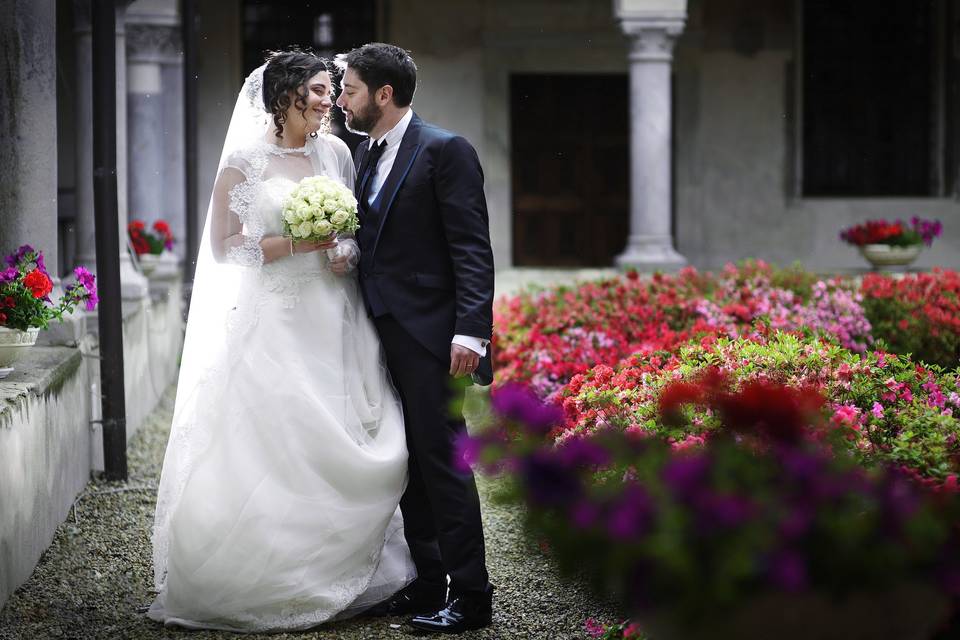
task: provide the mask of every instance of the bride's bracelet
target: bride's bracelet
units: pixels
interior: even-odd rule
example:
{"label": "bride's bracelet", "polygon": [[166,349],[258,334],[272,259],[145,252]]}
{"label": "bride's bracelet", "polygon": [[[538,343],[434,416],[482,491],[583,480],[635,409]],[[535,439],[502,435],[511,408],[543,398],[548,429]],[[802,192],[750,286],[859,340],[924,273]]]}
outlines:
{"label": "bride's bracelet", "polygon": [[289,255],[292,256],[294,255],[294,249],[293,240],[291,237],[289,240],[290,243],[289,248]]}

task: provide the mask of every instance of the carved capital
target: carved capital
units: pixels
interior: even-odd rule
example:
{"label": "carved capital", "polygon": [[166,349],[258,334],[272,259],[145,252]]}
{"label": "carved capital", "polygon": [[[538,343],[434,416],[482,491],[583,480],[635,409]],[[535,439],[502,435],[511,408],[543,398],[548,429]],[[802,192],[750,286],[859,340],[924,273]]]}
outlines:
{"label": "carved capital", "polygon": [[672,58],[672,51],[677,38],[682,33],[684,26],[684,20],[675,18],[660,19],[650,18],[621,20],[622,29],[631,38],[631,46],[630,61],[655,61],[670,62]]}
{"label": "carved capital", "polygon": [[178,26],[128,23],[126,27],[126,46],[128,59],[133,62],[169,62],[179,60],[182,52],[181,38]]}

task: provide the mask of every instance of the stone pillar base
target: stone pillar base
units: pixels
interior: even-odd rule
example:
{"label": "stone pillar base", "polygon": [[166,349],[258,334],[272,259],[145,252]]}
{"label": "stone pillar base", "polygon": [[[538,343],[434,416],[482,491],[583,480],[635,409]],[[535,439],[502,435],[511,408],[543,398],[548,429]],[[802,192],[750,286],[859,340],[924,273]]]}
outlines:
{"label": "stone pillar base", "polygon": [[[64,315],[62,321],[53,320],[49,324],[48,329],[40,331],[36,344],[46,346],[64,346],[75,347],[79,345],[80,341],[87,331],[87,321],[86,312],[82,304],[71,313]],[[63,280],[55,279],[51,299],[58,302],[64,294],[64,289],[76,283],[75,277],[71,274]]]}
{"label": "stone pillar base", "polygon": [[49,325],[48,329],[40,332],[37,341],[37,345],[54,346],[65,346],[76,347],[87,332],[87,317],[84,311],[75,310],[73,313],[64,315],[62,322],[54,320]]}
{"label": "stone pillar base", "polygon": [[687,265],[687,260],[672,247],[672,238],[665,236],[630,236],[626,250],[615,258],[616,265],[621,268],[632,267],[640,271],[650,272],[655,271],[675,271]]}

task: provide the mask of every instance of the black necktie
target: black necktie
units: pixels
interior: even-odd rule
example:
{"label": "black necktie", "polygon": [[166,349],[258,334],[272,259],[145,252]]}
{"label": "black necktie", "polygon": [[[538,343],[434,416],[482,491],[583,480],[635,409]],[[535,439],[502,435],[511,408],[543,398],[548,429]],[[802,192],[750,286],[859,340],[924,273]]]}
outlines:
{"label": "black necktie", "polygon": [[385,140],[377,144],[375,143],[368,151],[365,157],[359,178],[358,201],[364,209],[367,207],[367,197],[374,176],[376,172],[377,165],[385,150],[387,144]]}

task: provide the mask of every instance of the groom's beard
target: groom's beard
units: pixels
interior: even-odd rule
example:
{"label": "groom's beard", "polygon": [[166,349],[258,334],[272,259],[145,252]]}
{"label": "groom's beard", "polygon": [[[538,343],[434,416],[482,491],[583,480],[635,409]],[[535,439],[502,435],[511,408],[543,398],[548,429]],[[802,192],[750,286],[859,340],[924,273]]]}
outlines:
{"label": "groom's beard", "polygon": [[352,115],[349,119],[345,118],[345,125],[348,131],[359,134],[367,134],[371,131],[382,116],[382,108],[381,110],[371,98],[361,111],[355,110],[351,111]]}

